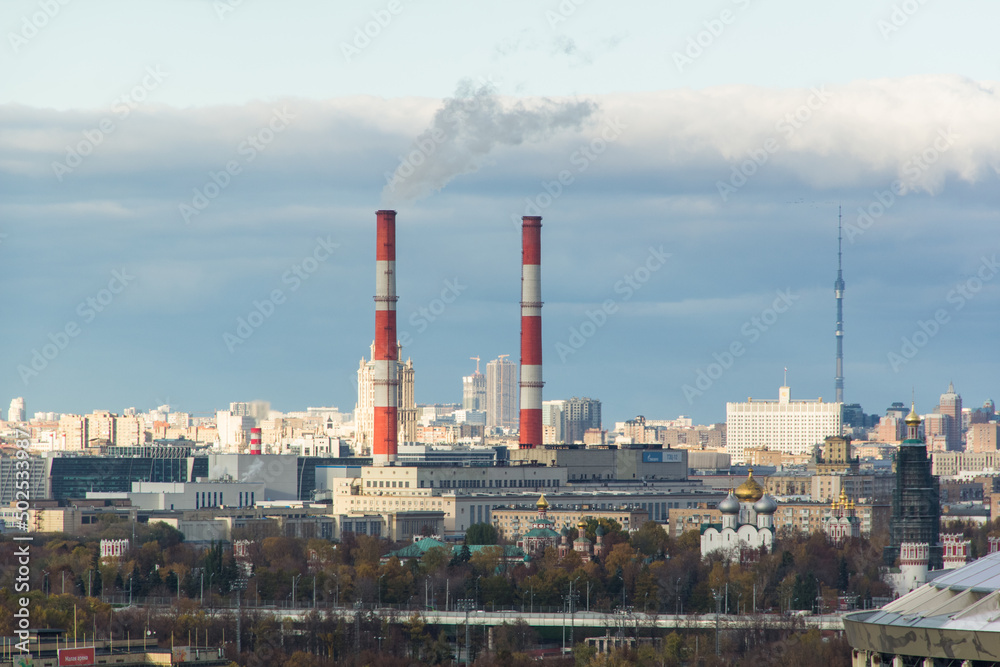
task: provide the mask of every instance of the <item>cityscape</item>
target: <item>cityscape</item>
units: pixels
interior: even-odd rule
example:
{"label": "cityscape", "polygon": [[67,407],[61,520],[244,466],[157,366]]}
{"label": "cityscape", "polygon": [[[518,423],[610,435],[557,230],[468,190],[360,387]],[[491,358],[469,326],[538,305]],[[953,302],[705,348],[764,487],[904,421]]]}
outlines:
{"label": "cityscape", "polygon": [[995,75],[975,50],[997,8],[983,4],[975,24],[924,2],[846,3],[812,14],[787,1],[768,8],[746,0],[679,8],[640,2],[640,15],[583,0],[477,8],[375,1],[344,9],[304,0],[295,9],[224,0],[182,7],[158,0],[143,7],[96,0],[113,17],[102,23],[65,0],[18,0],[0,10],[11,76],[0,92],[0,170],[6,178],[0,241],[9,298],[0,407],[0,665],[195,664],[252,666],[432,665],[988,665],[1000,663],[1000,418],[993,400],[998,264],[992,243],[1000,158]]}

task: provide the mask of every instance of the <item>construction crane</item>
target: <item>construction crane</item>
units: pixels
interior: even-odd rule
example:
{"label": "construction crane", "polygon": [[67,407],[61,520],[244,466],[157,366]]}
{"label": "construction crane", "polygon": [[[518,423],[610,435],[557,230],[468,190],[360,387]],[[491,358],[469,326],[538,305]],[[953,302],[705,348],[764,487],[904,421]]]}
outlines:
{"label": "construction crane", "polygon": [[503,355],[498,355],[498,359],[502,361],[504,359],[510,356],[509,354],[501,354]]}
{"label": "construction crane", "polygon": [[477,375],[480,374],[479,366],[480,362],[480,358],[481,357],[478,356],[474,357],[470,357],[470,360],[475,360],[477,364],[476,369],[476,371],[475,371]]}

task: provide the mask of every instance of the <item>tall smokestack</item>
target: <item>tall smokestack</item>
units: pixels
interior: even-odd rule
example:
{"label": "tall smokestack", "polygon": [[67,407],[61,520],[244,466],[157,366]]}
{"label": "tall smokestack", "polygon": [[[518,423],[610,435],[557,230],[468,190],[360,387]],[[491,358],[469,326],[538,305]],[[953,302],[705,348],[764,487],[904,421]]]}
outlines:
{"label": "tall smokestack", "polygon": [[397,456],[398,358],[396,323],[395,231],[395,210],[378,210],[377,215],[376,286],[376,325],[374,357],[374,406],[373,463],[378,466],[393,465]]}
{"label": "tall smokestack", "polygon": [[261,437],[262,429],[258,427],[252,427],[250,431],[251,435],[250,440],[250,455],[261,455]]}
{"label": "tall smokestack", "polygon": [[838,206],[838,271],[835,283],[835,296],[837,307],[836,342],[835,402],[843,403],[843,385],[844,381],[843,372],[843,296],[845,288],[842,271],[842,222],[840,209]]}
{"label": "tall smokestack", "polygon": [[542,350],[541,335],[540,244],[541,216],[523,216],[522,221],[522,289],[521,314],[520,417],[520,449],[534,448],[542,444]]}

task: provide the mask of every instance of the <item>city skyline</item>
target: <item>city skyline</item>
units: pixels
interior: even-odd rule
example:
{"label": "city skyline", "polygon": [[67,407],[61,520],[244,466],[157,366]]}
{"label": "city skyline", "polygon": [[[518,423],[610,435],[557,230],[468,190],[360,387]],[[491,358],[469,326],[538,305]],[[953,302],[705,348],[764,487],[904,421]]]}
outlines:
{"label": "city skyline", "polygon": [[[686,415],[703,424],[724,421],[726,402],[776,398],[785,367],[794,397],[834,399],[838,206],[843,208],[844,398],[875,414],[913,396],[921,413],[929,412],[950,380],[969,407],[994,397],[998,249],[994,243],[1000,156],[996,70],[976,52],[1000,8],[978,2],[977,22],[932,4],[896,16],[896,4],[848,2],[822,9],[821,19],[794,3],[726,2],[718,7],[635,5],[634,12],[588,3],[448,9],[443,4],[369,3],[341,10],[307,0],[286,9],[225,1],[195,7],[153,1],[142,8],[98,0],[109,19],[100,21],[67,4],[36,27],[37,2],[11,2],[0,8],[0,24],[9,27],[0,61],[11,75],[0,89],[0,170],[7,185],[0,206],[0,246],[10,316],[1,358],[0,405],[23,395],[29,410],[78,414],[170,403],[187,412],[212,412],[235,400],[267,399],[282,412],[329,404],[348,412],[357,400],[357,361],[371,345],[375,209],[397,209],[399,339],[417,369],[416,403],[461,402],[461,378],[474,370],[468,357],[518,359],[521,215],[543,217],[544,400],[596,395],[610,424],[641,415],[665,419]],[[275,50],[254,49],[257,29],[274,37]],[[183,32],[193,39],[187,50],[169,36]],[[432,36],[446,31],[456,40],[445,47]]]}

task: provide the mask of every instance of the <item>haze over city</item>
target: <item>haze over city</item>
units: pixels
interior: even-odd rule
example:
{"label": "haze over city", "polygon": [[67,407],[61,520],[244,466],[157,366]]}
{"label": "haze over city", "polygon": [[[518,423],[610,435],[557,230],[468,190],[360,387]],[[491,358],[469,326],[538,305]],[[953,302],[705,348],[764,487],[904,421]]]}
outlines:
{"label": "haze over city", "polygon": [[0,247],[8,305],[1,400],[23,395],[30,411],[74,412],[165,405],[193,413],[214,411],[234,401],[266,399],[279,411],[334,404],[347,413],[357,401],[357,367],[373,339],[375,209],[397,209],[397,306],[404,359],[413,358],[417,403],[456,402],[475,362],[518,353],[522,215],[542,215],[544,398],[601,398],[607,425],[640,414],[661,420],[688,414],[697,424],[724,421],[726,401],[775,397],[786,375],[794,398],[833,398],[838,207],[843,210],[845,400],[878,415],[893,401],[916,401],[918,410],[931,410],[951,380],[971,408],[992,397],[997,370],[997,170],[1000,163],[996,60],[982,57],[1000,12],[994,4],[844,3],[820,7],[743,0],[705,5],[516,2],[487,7],[404,1],[355,3],[147,2],[4,2],[0,95]]}

